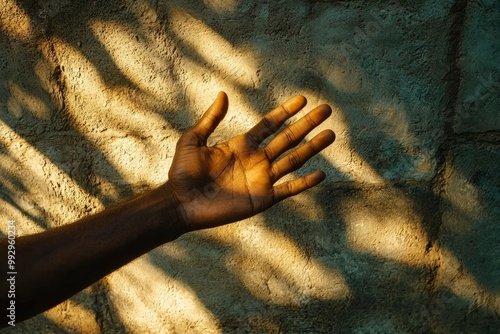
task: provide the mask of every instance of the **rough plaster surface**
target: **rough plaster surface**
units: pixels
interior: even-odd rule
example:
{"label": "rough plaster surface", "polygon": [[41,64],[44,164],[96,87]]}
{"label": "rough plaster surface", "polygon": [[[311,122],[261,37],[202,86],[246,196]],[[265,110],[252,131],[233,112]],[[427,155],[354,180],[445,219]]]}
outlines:
{"label": "rough plaster surface", "polygon": [[5,232],[7,219],[15,219],[21,236],[71,222],[165,181],[177,138],[200,116],[220,89],[230,94],[230,112],[211,140],[216,143],[249,128],[260,116],[293,94],[304,94],[311,106],[328,102],[335,112],[325,126],[337,131],[337,143],[309,164],[304,172],[321,167],[329,177],[321,187],[282,203],[257,217],[223,228],[186,235],[139,258],[55,308],[4,332],[34,333],[204,333],[279,332],[418,333],[495,332],[500,326],[499,209],[500,205],[498,88],[499,6],[495,1],[343,1],[242,1],[228,0],[186,1],[28,1],[0,0],[0,230]]}
{"label": "rough plaster surface", "polygon": [[500,127],[500,118],[497,113],[500,108],[500,64],[498,60],[500,33],[500,7],[496,1],[488,1],[477,2],[472,1],[467,12],[462,50],[462,64],[464,78],[460,92],[455,125],[457,132],[477,132],[498,131]]}

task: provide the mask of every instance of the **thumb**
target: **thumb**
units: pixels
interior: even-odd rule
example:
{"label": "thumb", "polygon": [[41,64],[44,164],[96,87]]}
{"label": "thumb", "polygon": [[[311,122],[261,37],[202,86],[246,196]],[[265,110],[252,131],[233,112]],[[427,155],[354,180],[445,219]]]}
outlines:
{"label": "thumb", "polygon": [[197,123],[192,129],[192,130],[196,135],[201,142],[201,144],[205,145],[209,136],[211,135],[221,121],[222,121],[226,114],[228,109],[228,98],[225,92],[219,92],[215,100],[212,104]]}

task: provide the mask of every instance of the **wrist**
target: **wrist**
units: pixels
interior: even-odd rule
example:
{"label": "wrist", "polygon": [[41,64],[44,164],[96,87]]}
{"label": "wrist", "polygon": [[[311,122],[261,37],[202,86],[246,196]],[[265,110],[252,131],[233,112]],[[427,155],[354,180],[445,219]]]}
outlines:
{"label": "wrist", "polygon": [[167,182],[158,188],[159,195],[162,199],[162,202],[164,206],[164,226],[167,230],[167,232],[172,231],[177,232],[179,236],[192,230],[181,202],[175,194],[175,192],[169,180]]}

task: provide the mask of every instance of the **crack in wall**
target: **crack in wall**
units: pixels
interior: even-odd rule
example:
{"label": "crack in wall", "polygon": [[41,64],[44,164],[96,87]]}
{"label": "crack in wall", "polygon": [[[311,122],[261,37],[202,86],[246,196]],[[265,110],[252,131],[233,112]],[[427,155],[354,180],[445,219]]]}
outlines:
{"label": "crack in wall", "polygon": [[432,315],[432,328],[436,331],[439,327],[436,312],[432,312],[436,307],[439,297],[437,282],[439,271],[443,264],[443,259],[440,255],[440,248],[438,240],[443,222],[443,198],[446,182],[450,175],[453,167],[453,155],[452,151],[456,144],[456,139],[454,131],[454,125],[458,103],[459,94],[463,77],[461,68],[459,62],[461,54],[461,49],[465,31],[465,20],[467,13],[468,0],[456,0],[450,10],[450,15],[454,17],[448,33],[448,50],[446,62],[450,68],[444,79],[446,87],[445,90],[448,101],[444,113],[444,119],[441,137],[441,141],[436,155],[437,161],[437,172],[434,181],[434,193],[437,198],[439,211],[437,220],[438,226],[436,226],[434,231],[435,235],[429,240],[434,240],[432,245],[428,245],[428,249],[435,248],[437,257],[436,260],[436,267],[431,270],[428,283],[431,288],[431,298],[428,307]]}

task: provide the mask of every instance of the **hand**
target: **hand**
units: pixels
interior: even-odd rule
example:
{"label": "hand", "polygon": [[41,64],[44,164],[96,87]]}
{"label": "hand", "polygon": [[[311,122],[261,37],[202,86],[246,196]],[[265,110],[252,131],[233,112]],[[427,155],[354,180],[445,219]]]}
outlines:
{"label": "hand", "polygon": [[248,132],[211,147],[206,146],[208,138],[225,116],[228,108],[228,99],[226,94],[221,91],[213,103],[194,127],[180,137],[169,174],[169,180],[165,185],[177,200],[179,214],[191,230],[213,227],[247,218],[265,210],[280,201],[317,185],[326,177],[322,171],[316,171],[308,175],[274,186],[279,179],[301,167],[309,159],[331,144],[336,139],[332,130],[324,130],[307,143],[280,158],[283,153],[298,145],[308,133],[330,116],[331,108],[327,105],[320,105],[296,122],[277,134],[267,145],[261,147],[262,142],[268,137],[278,131],[287,119],[299,112],[306,104],[306,99],[301,96],[293,97],[268,114]]}

